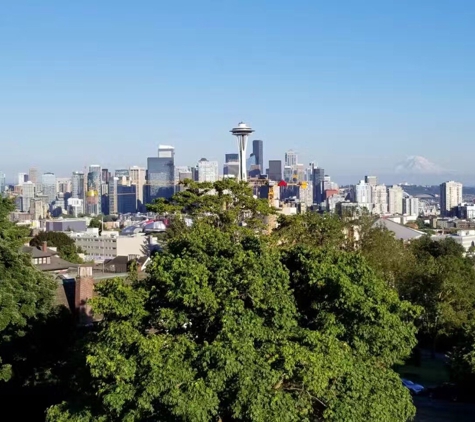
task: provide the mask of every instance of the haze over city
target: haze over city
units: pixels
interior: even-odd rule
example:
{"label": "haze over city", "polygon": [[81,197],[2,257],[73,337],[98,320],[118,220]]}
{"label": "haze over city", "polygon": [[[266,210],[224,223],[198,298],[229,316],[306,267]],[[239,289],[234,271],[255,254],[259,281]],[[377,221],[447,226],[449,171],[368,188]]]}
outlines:
{"label": "haze over city", "polygon": [[[256,129],[255,138],[265,141],[265,160],[282,158],[287,149],[295,149],[303,163],[316,162],[345,184],[368,174],[377,174],[383,182],[440,183],[449,176],[470,184],[475,182],[472,176],[475,83],[473,79],[475,5],[468,1],[396,2],[290,2],[218,2],[214,1],[162,3],[143,1],[139,3],[103,1],[97,4],[51,1],[45,4],[18,0],[2,10],[0,32],[2,55],[0,86],[1,96],[0,169],[11,176],[32,166],[64,176],[93,162],[110,169],[144,164],[147,157],[155,154],[159,143],[175,146],[177,165],[193,165],[202,157],[223,162],[224,154],[238,149],[228,129],[242,119]],[[416,171],[414,178],[396,171],[396,167],[410,156],[422,156],[442,171]]]}

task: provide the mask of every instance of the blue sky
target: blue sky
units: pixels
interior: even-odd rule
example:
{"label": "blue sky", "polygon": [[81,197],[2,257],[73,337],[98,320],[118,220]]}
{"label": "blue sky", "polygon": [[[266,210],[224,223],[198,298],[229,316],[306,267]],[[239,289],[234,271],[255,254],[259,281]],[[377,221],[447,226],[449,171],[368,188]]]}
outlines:
{"label": "blue sky", "polygon": [[467,173],[473,168],[475,121],[475,2],[458,0],[262,1],[191,0],[159,1],[41,1],[4,0],[0,19],[0,170],[10,175],[32,166],[64,176],[93,162],[111,168],[146,164],[146,157],[155,155],[159,143],[176,146],[176,164],[192,165],[202,157],[223,161],[224,152],[233,152],[237,145],[228,131],[242,119],[254,127],[256,138],[265,140],[265,160],[281,158],[287,149],[297,149],[303,162],[316,161],[337,179],[356,174],[392,172],[395,164],[409,155],[422,155],[444,167]]}

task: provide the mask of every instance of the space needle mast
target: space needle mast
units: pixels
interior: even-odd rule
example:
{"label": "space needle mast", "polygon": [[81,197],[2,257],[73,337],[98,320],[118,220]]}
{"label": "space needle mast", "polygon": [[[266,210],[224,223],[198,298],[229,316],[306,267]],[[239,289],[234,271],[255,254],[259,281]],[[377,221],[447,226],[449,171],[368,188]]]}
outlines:
{"label": "space needle mast", "polygon": [[247,181],[246,153],[247,142],[249,134],[255,132],[251,128],[244,123],[240,122],[237,127],[233,128],[230,132],[237,137],[239,154],[239,166],[238,181]]}

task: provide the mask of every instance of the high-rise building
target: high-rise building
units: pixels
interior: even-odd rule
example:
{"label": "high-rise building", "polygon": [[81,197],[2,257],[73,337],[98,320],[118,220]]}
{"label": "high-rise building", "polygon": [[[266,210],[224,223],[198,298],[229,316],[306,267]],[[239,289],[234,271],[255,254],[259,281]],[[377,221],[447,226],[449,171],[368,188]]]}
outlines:
{"label": "high-rise building", "polygon": [[292,150],[290,150],[285,153],[285,166],[293,167],[297,165],[298,161],[298,156],[296,152]]}
{"label": "high-rise building", "polygon": [[107,184],[111,178],[111,174],[107,168],[103,168],[105,169],[102,169],[102,173],[101,178],[102,183],[106,183]]}
{"label": "high-rise building", "polygon": [[403,198],[403,212],[405,215],[414,216],[418,216],[419,214],[419,199],[411,196],[410,196]]}
{"label": "high-rise building", "polygon": [[261,140],[253,140],[253,153],[255,157],[256,161],[256,165],[259,166],[259,169],[262,174],[264,171],[263,149],[263,141]]}
{"label": "high-rise building", "polygon": [[136,206],[138,211],[143,211],[144,203],[144,192],[146,184],[146,169],[141,167],[133,166],[129,168],[130,181],[131,185],[136,185],[136,200],[137,204]]}
{"label": "high-rise building", "polygon": [[403,195],[404,195],[402,187],[398,185],[394,185],[388,189],[388,212],[391,214],[403,214]]}
{"label": "high-rise building", "polygon": [[313,202],[316,204],[321,204],[325,200],[324,191],[325,172],[323,168],[316,167],[313,171],[313,179],[312,181],[314,193],[313,194]]}
{"label": "high-rise building", "polygon": [[1,172],[0,173],[0,196],[4,195],[6,190],[6,177],[5,173]]}
{"label": "high-rise building", "polygon": [[97,215],[101,214],[102,202],[102,170],[100,165],[89,165],[89,171],[87,175],[87,182],[86,205],[86,214]]}
{"label": "high-rise building", "polygon": [[137,204],[136,200],[137,192],[136,194],[137,185],[123,185],[119,184],[117,187],[117,211],[119,214],[136,213],[137,211]]}
{"label": "high-rise building", "polygon": [[370,176],[366,175],[365,178],[365,183],[366,183],[371,186],[376,186],[377,184],[377,177],[375,176]]}
{"label": "high-rise building", "polygon": [[175,155],[174,147],[165,145],[160,145],[158,149],[158,157],[149,157],[147,160],[147,200],[149,203],[158,198],[169,198],[174,194],[175,174],[174,154]]}
{"label": "high-rise building", "polygon": [[363,205],[368,206],[368,204],[371,204],[371,186],[368,184],[363,180],[361,180],[355,187],[355,202],[359,204],[359,205]]}
{"label": "high-rise building", "polygon": [[115,172],[115,177],[119,177],[120,178],[124,177],[129,178],[130,176],[130,170],[128,169],[116,169]]}
{"label": "high-rise building", "polygon": [[76,198],[80,199],[84,201],[85,195],[84,189],[85,181],[85,177],[83,172],[76,171],[72,173],[71,185],[72,183],[71,194],[72,198]]}
{"label": "high-rise building", "polygon": [[216,182],[219,176],[218,171],[218,161],[209,161],[205,158],[202,158],[198,163],[197,167],[198,169],[198,182]]}
{"label": "high-rise building", "polygon": [[28,180],[30,181],[36,185],[38,182],[38,169],[36,168],[31,168],[29,169]]}
{"label": "high-rise building", "polygon": [[225,162],[223,168],[223,175],[226,177],[232,177],[237,178],[239,173],[239,154],[233,153],[227,153],[229,154],[225,154]]}
{"label": "high-rise building", "polygon": [[387,187],[383,184],[381,185],[371,186],[372,188],[373,213],[379,215],[383,215],[388,213],[388,196]]}
{"label": "high-rise building", "polygon": [[47,196],[49,205],[51,205],[56,199],[56,178],[55,174],[50,172],[47,172],[42,175],[41,183],[42,185],[42,191],[43,195]]}
{"label": "high-rise building", "polygon": [[451,209],[462,203],[462,192],[463,184],[453,181],[448,181],[441,184],[440,187],[440,211],[442,216],[446,216],[450,215]]}
{"label": "high-rise building", "polygon": [[268,176],[269,180],[278,181],[278,182],[282,180],[282,161],[280,160],[269,160],[269,169]]}
{"label": "high-rise building", "polygon": [[56,189],[58,193],[62,193],[65,194],[71,192],[72,192],[72,180],[68,178],[57,178],[57,187]]}
{"label": "high-rise building", "polygon": [[18,173],[18,185],[23,185],[27,180],[28,182],[28,174],[26,173]]}
{"label": "high-rise building", "polygon": [[26,182],[22,185],[22,195],[23,199],[22,203],[22,207],[21,211],[25,212],[29,212],[31,203],[31,200],[35,198],[35,184],[30,181]]}

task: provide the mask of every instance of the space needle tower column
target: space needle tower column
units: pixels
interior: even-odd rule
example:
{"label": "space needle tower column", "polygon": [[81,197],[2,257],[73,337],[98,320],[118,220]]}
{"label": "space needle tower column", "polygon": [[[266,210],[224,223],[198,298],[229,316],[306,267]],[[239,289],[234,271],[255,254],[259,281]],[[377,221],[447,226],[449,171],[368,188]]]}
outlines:
{"label": "space needle tower column", "polygon": [[230,131],[233,135],[237,137],[239,154],[239,168],[238,181],[247,181],[246,153],[247,142],[249,134],[255,132],[248,126],[242,122],[237,126]]}

